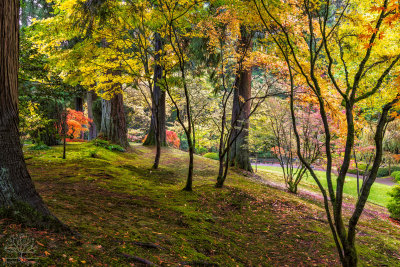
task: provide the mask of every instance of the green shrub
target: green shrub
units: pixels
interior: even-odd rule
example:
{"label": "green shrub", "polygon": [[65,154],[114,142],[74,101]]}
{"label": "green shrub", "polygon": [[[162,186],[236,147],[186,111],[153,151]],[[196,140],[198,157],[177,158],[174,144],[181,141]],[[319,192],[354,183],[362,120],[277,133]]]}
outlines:
{"label": "green shrub", "polygon": [[111,151],[125,152],[125,149],[122,147],[118,145],[113,144],[106,147],[106,148]]}
{"label": "green shrub", "polygon": [[100,139],[96,139],[92,141],[93,145],[94,145],[99,147],[108,148],[106,147],[110,145],[109,141],[104,140]]}
{"label": "green shrub", "polygon": [[392,172],[391,176],[394,178],[395,178],[396,181],[400,182],[400,171],[396,171]]}
{"label": "green shrub", "polygon": [[91,142],[96,146],[101,147],[102,147],[111,151],[125,152],[125,149],[122,147],[118,145],[114,144],[110,144],[110,142],[105,140],[100,139],[96,139]]}
{"label": "green shrub", "polygon": [[211,153],[207,153],[203,155],[204,157],[215,160],[219,160],[219,156],[218,153],[209,152]]}
{"label": "green shrub", "polygon": [[387,206],[389,213],[390,211],[390,216],[395,219],[400,220],[400,186],[395,186],[389,194],[392,198]]}
{"label": "green shrub", "polygon": [[208,152],[208,149],[204,147],[196,147],[196,153],[199,154],[204,154]]}
{"label": "green shrub", "polygon": [[31,147],[29,147],[29,150],[48,150],[52,148],[43,143],[38,143]]}
{"label": "green shrub", "polygon": [[[389,168],[387,167],[381,167],[383,168],[379,168],[377,175],[377,177],[384,177],[389,176]],[[400,171],[400,167],[398,166],[392,166],[391,169],[392,174],[393,172]]]}
{"label": "green shrub", "polygon": [[[389,168],[387,167],[382,167],[381,169],[380,167],[377,173],[377,177],[384,177],[389,176]],[[400,167],[398,166],[392,166],[391,169],[392,175],[395,172],[400,171]],[[350,169],[349,168],[348,173],[353,174],[357,174],[357,170],[355,169]],[[362,175],[363,171],[361,169],[359,174]],[[366,167],[367,166],[364,166],[364,170]]]}

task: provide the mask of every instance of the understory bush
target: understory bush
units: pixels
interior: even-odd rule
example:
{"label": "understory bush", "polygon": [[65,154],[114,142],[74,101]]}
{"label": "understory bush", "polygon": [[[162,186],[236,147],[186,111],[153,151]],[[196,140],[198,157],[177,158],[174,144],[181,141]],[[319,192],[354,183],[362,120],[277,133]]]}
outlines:
{"label": "understory bush", "polygon": [[400,183],[400,171],[394,171],[391,175],[396,181]]}
{"label": "understory bush", "polygon": [[[387,167],[380,167],[377,173],[377,177],[384,177],[389,176],[389,168]],[[390,169],[392,176],[394,172],[396,172],[400,171],[400,167],[398,166],[392,166]],[[353,174],[357,174],[357,170],[355,169],[350,169],[349,168],[348,173]],[[365,171],[365,165],[363,170],[363,168],[359,166],[360,171],[359,172],[360,176],[362,173],[364,169]]]}
{"label": "understory bush", "polygon": [[48,146],[42,142],[40,143],[38,143],[33,146],[29,147],[29,150],[49,150],[51,147]]}
{"label": "understory bush", "polygon": [[207,153],[203,155],[204,157],[215,160],[219,160],[219,156],[218,153],[210,152],[211,153]]}
{"label": "understory bush", "polygon": [[392,198],[387,206],[388,210],[390,213],[390,217],[397,220],[400,220],[400,185],[396,185],[389,194]]}

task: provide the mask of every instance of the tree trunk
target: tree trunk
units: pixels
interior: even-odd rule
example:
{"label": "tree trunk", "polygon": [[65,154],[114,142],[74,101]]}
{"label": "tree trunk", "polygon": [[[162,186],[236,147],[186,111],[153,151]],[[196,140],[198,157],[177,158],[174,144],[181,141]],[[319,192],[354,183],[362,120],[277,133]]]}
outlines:
{"label": "tree trunk", "polygon": [[50,215],[49,211],[36,191],[33,183],[26,166],[19,138],[18,119],[18,67],[19,33],[19,0],[11,0],[7,1],[0,1],[0,60],[1,64],[0,73],[0,146],[1,150],[0,157],[0,208],[18,209],[19,204],[23,203],[26,204],[43,215]]}
{"label": "tree trunk", "polygon": [[[84,110],[84,106],[83,108],[84,99],[80,96],[76,96],[74,100],[75,100],[75,110],[81,112],[85,111]],[[80,139],[84,140],[84,131],[81,131],[80,134]]]}
{"label": "tree trunk", "polygon": [[96,93],[92,90],[88,91],[87,94],[88,118],[92,121],[90,122],[89,123],[89,140],[92,140],[96,138],[97,136],[97,129],[96,125],[94,121],[93,108],[93,102],[96,101],[97,97]]}
{"label": "tree trunk", "polygon": [[75,102],[75,110],[78,111],[83,112],[83,98],[79,96],[78,96],[74,98]]}
{"label": "tree trunk", "polygon": [[[194,162],[194,147],[192,141],[193,140],[188,140],[189,146],[189,164],[188,175],[186,185],[184,189],[182,190],[187,191],[192,191],[193,176]],[[191,137],[190,137],[187,139],[191,139]]]}
{"label": "tree trunk", "polygon": [[[157,132],[156,128],[159,124],[159,138],[161,142],[160,145],[165,146],[167,145],[166,140],[166,92],[160,87],[159,83],[162,79],[163,75],[163,67],[159,64],[155,64],[154,71],[154,78],[153,80],[154,84],[152,96],[152,111],[151,122],[148,134],[146,139],[143,145],[157,145],[157,137],[156,139]],[[154,45],[156,54],[155,57],[155,61],[159,63],[160,57],[160,53],[163,48],[163,44],[162,39],[159,33],[155,33]],[[154,120],[158,117],[158,123]]]}
{"label": "tree trunk", "polygon": [[[215,186],[217,188],[221,188],[223,187],[224,179],[224,161],[223,157],[220,157],[219,160],[219,168],[218,173],[217,182]],[[228,168],[228,166],[225,167]]]}
{"label": "tree trunk", "polygon": [[102,100],[102,120],[100,133],[101,137],[121,146],[127,148],[129,144],[127,137],[127,130],[125,114],[123,102],[123,94],[118,94],[113,96],[112,100]]}
{"label": "tree trunk", "polygon": [[[249,117],[251,110],[251,102],[246,100],[251,98],[252,68],[250,67],[243,66],[243,62],[239,62],[240,67],[236,76],[233,101],[232,116],[232,127],[235,128],[231,138],[237,137],[232,145],[230,155],[230,164],[244,170],[252,172],[252,168],[249,155],[250,155],[248,144],[249,128]],[[241,36],[238,50],[242,53],[246,53],[252,49],[251,33],[250,35],[243,25],[241,28]],[[245,125],[242,130],[236,128],[242,128],[244,122]]]}

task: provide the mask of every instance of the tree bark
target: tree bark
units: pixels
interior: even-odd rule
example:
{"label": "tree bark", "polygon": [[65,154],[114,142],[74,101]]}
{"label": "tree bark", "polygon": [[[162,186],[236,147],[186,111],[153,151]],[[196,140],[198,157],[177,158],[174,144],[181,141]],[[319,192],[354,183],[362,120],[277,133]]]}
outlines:
{"label": "tree bark", "polygon": [[[154,83],[152,97],[152,113],[150,126],[148,134],[144,144],[150,146],[157,145],[157,126],[159,126],[159,132],[160,146],[167,146],[166,139],[166,92],[160,87],[159,83],[162,79],[163,75],[163,70],[162,66],[158,63],[160,59],[160,53],[163,48],[163,44],[162,39],[159,33],[155,33],[154,45],[156,53],[155,58],[156,63],[154,67]],[[158,121],[155,119],[158,118]]]}
{"label": "tree bark", "polygon": [[0,146],[1,150],[0,157],[0,208],[5,208],[18,209],[18,205],[21,203],[27,204],[42,215],[51,215],[41,198],[36,191],[33,183],[26,166],[19,138],[18,120],[18,63],[19,41],[19,0],[0,1],[0,62],[1,66],[0,71]]}
{"label": "tree bark", "polygon": [[74,98],[75,102],[75,110],[78,111],[83,112],[83,98],[79,96],[78,96]]}
{"label": "tree bark", "polygon": [[127,137],[127,128],[124,108],[123,101],[123,94],[115,94],[111,100],[106,100],[102,99],[102,117],[101,128],[99,136],[121,146],[125,148],[129,147],[129,143]]}
{"label": "tree bark", "polygon": [[89,90],[87,93],[87,98],[88,114],[88,118],[92,121],[90,122],[89,123],[89,140],[92,140],[96,138],[97,136],[97,129],[96,125],[94,121],[93,108],[93,102],[96,101],[97,97],[96,93],[92,90]]}
{"label": "tree bark", "polygon": [[[247,54],[252,48],[252,44],[251,35],[244,26],[241,26],[241,37],[239,41],[239,51],[243,57],[239,63],[239,68],[236,77],[234,92],[232,114],[232,127],[235,128],[232,137],[233,138],[237,136],[236,140],[232,144],[230,155],[230,165],[248,171],[253,172],[250,160],[250,154],[248,145],[249,127],[249,117],[251,110],[251,101],[246,101],[251,98],[252,68],[244,66],[243,61]],[[241,132],[238,128],[241,128],[243,123],[245,124]]]}

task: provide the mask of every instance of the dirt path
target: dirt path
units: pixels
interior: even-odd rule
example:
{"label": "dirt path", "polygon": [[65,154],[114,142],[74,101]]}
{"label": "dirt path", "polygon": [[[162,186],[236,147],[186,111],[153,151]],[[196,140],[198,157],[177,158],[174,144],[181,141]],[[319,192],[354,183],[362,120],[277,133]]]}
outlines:
{"label": "dirt path", "polygon": [[[375,181],[376,183],[385,184],[383,185],[394,186],[399,184],[391,177],[388,177],[384,178],[377,178]],[[274,164],[276,163],[272,164],[257,164],[257,166],[261,166],[278,167],[282,167],[278,164]],[[355,178],[356,180],[357,176],[358,175],[347,173],[347,177]],[[324,169],[320,169],[316,168],[315,170],[320,171],[325,171]],[[362,182],[362,180],[360,177],[360,182]],[[254,163],[253,166],[255,166]]]}

